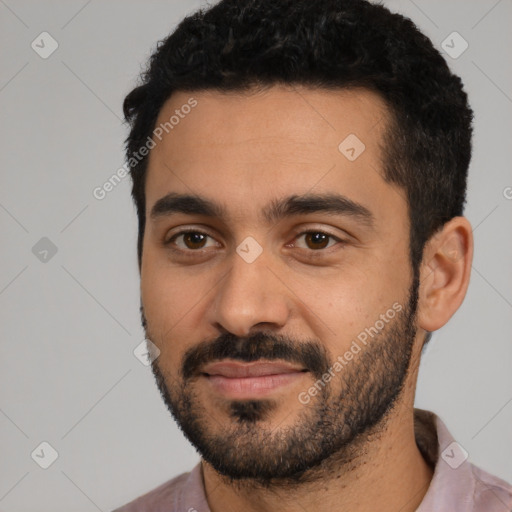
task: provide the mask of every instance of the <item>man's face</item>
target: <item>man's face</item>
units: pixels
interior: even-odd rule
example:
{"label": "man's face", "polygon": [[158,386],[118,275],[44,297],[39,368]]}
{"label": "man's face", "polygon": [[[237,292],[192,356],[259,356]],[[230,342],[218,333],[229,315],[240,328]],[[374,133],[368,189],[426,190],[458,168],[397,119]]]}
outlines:
{"label": "man's face", "polygon": [[[409,262],[409,219],[403,191],[384,181],[380,145],[388,117],[381,99],[368,91],[333,91],[275,87],[266,92],[248,96],[212,92],[176,93],[165,103],[155,126],[165,123],[179,109],[181,118],[151,151],[146,182],[146,221],[141,272],[141,295],[146,335],[161,351],[152,366],[162,397],[187,437],[218,472],[237,478],[298,480],[304,471],[317,466],[330,455],[350,459],[359,434],[379,424],[394,403],[405,380],[415,337],[416,288]],[[220,207],[215,216],[191,200],[159,202],[158,215],[150,215],[156,202],[168,194],[196,196]],[[300,202],[300,198],[331,195],[331,200]],[[198,103],[193,109],[182,108],[192,96]]]}

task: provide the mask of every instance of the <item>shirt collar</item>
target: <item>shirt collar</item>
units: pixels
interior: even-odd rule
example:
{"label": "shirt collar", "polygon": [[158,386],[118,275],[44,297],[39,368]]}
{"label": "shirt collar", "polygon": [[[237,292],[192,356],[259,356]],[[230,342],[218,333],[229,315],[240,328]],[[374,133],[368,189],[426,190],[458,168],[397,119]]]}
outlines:
{"label": "shirt collar", "polygon": [[456,442],[441,419],[432,412],[414,408],[415,432],[416,442],[420,451],[425,459],[434,469],[432,480],[422,501],[416,512],[431,512],[437,510],[449,510],[453,512],[466,512],[470,510],[471,500],[474,494],[475,480],[472,469],[472,464],[467,460],[468,455],[464,448]]}

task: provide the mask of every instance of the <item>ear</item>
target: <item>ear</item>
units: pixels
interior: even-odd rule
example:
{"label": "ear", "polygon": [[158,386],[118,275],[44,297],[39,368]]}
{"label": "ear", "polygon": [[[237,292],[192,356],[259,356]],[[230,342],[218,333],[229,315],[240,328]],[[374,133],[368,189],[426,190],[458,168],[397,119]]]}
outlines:
{"label": "ear", "polygon": [[443,227],[430,238],[425,247],[420,270],[420,280],[418,314],[418,326],[427,331],[434,331],[444,326],[461,305],[466,294],[469,283],[473,253],[473,237],[471,225],[466,217],[455,217],[446,223]]}

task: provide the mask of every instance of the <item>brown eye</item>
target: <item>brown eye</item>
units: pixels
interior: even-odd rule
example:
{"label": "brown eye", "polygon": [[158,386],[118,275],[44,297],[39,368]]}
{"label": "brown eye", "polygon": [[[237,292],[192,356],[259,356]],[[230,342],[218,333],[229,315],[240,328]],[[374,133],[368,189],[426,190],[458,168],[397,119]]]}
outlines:
{"label": "brown eye", "polygon": [[[174,243],[180,250],[194,250],[201,249],[205,248],[205,244],[208,238],[212,238],[208,234],[197,231],[183,231],[174,235],[168,240],[165,243],[165,245],[170,245]],[[183,243],[175,243],[175,241],[181,238]]]}
{"label": "brown eye", "polygon": [[300,234],[297,239],[304,237],[304,241],[307,249],[315,250],[324,249],[330,247],[335,244],[329,245],[330,240],[340,242],[342,241],[330,234],[320,231],[312,230],[310,231],[306,231]]}
{"label": "brown eye", "polygon": [[193,232],[183,233],[183,240],[186,246],[191,249],[195,249],[202,248],[206,239],[207,235],[201,233]]}
{"label": "brown eye", "polygon": [[330,236],[320,232],[315,233],[311,232],[305,233],[305,239],[306,243],[310,248],[315,249],[321,249],[325,248],[328,244]]}

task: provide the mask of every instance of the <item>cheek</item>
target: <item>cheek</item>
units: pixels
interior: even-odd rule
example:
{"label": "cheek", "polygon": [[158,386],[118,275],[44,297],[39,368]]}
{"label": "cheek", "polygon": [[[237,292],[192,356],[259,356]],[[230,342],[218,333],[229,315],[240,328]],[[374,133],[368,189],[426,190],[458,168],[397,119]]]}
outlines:
{"label": "cheek", "polygon": [[332,288],[326,291],[322,307],[316,306],[315,310],[320,311],[321,318],[329,328],[324,339],[332,339],[331,348],[335,357],[344,351],[355,337],[370,323],[381,308],[383,298],[378,289],[362,282],[348,285],[346,281],[342,283],[332,283]]}
{"label": "cheek", "polygon": [[161,355],[167,360],[170,355],[166,354],[172,349],[174,355],[185,349],[186,340],[190,339],[190,329],[187,329],[188,321],[200,301],[201,293],[197,288],[194,278],[188,278],[180,272],[173,272],[156,265],[152,267],[148,264],[143,270],[141,277],[141,296],[150,333],[153,341],[161,351]]}
{"label": "cheek", "polygon": [[408,274],[403,264],[398,266],[396,261],[391,265],[392,257],[378,258],[373,256],[371,265],[341,269],[322,282],[320,287],[312,280],[302,280],[298,295],[305,300],[301,314],[317,325],[319,339],[323,339],[334,357],[343,353],[349,348],[352,341],[367,328],[371,327],[397,303],[402,304],[407,290]]}

